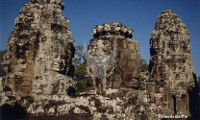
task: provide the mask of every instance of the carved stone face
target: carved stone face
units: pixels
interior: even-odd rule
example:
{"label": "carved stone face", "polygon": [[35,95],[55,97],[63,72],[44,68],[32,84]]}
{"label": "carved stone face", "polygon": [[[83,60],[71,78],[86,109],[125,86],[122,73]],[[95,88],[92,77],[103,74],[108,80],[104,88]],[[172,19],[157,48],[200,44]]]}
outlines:
{"label": "carved stone face", "polygon": [[62,58],[62,56],[56,53],[55,53],[53,57],[54,57],[54,62],[53,63],[52,70],[55,71],[60,72],[64,70],[65,66],[65,60],[66,59]]}

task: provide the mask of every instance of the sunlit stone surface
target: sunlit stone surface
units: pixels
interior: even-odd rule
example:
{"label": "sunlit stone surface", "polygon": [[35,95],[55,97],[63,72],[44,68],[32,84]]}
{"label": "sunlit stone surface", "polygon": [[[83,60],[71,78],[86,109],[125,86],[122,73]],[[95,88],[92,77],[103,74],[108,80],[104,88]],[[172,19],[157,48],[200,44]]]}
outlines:
{"label": "sunlit stone surface", "polygon": [[[31,0],[31,2],[24,4],[18,17],[15,22],[14,30],[7,41],[6,52],[3,65],[6,73],[4,77],[0,77],[0,111],[7,114],[2,114],[2,116],[13,117],[12,114],[25,115],[39,119],[62,119],[67,120],[69,119],[94,120],[158,120],[168,117],[182,116],[184,119],[191,116],[197,118],[198,110],[196,109],[198,101],[197,88],[195,83],[194,70],[192,64],[192,58],[190,54],[190,39],[188,31],[177,15],[171,10],[164,10],[158,18],[155,29],[152,33],[150,43],[150,50],[151,54],[149,72],[143,73],[140,72],[140,55],[138,42],[132,39],[133,34],[133,30],[118,23],[112,23],[99,25],[94,28],[92,32],[94,38],[90,42],[86,57],[88,64],[87,69],[90,70],[87,75],[91,87],[80,92],[79,96],[70,96],[65,93],[69,86],[72,91],[75,83],[71,77],[73,74],[74,43],[68,25],[69,20],[61,15],[64,8],[64,3],[59,0]],[[89,66],[97,64],[96,66]]]}
{"label": "sunlit stone surface", "polygon": [[[157,21],[155,26],[155,30],[152,31],[150,42],[150,50],[151,56],[149,69],[150,79],[154,85],[147,85],[150,95],[150,100],[158,105],[162,108],[167,108],[171,111],[167,114],[174,114],[185,115],[190,116],[191,112],[191,109],[195,110],[194,106],[198,100],[198,96],[195,95],[197,91],[196,78],[192,62],[192,57],[190,54],[191,46],[189,33],[185,25],[174,11],[170,10],[165,10],[158,16]],[[194,102],[193,99],[197,99]]]}
{"label": "sunlit stone surface", "polygon": [[73,72],[73,66],[72,62],[74,57],[74,42],[72,39],[71,32],[68,27],[69,20],[62,15],[62,10],[64,7],[64,3],[59,0],[31,0],[31,3],[25,3],[20,12],[19,18],[18,16],[15,21],[14,31],[11,33],[7,42],[5,59],[4,62],[4,67],[6,75],[3,79],[5,92],[9,95],[14,95],[25,96],[33,94],[66,94],[66,90],[69,86],[73,86],[74,82],[70,77],[72,76]]}

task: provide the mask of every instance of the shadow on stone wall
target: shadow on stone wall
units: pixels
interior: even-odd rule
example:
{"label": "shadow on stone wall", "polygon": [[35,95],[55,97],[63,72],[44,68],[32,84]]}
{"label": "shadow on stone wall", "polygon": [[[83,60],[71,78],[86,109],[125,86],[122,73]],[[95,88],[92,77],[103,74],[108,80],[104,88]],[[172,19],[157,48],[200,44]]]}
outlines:
{"label": "shadow on stone wall", "polygon": [[200,115],[199,114],[200,110],[199,112],[199,99],[200,101],[199,96],[199,87],[197,83],[197,79],[196,74],[193,73],[194,80],[195,84],[195,87],[191,90],[187,91],[189,92],[190,101],[189,105],[190,103],[190,112],[192,115],[192,117],[187,120],[199,120]]}
{"label": "shadow on stone wall", "polygon": [[13,106],[6,104],[4,104],[4,105],[0,107],[0,119],[3,120],[17,120],[15,119],[19,120],[17,119],[23,120],[27,120],[26,115],[26,113],[23,107],[22,107],[17,103]]}

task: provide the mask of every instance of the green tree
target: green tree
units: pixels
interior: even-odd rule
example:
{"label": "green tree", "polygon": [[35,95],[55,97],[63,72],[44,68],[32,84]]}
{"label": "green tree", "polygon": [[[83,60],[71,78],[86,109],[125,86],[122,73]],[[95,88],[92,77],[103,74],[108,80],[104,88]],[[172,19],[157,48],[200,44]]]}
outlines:
{"label": "green tree", "polygon": [[86,73],[86,60],[85,62],[83,58],[84,56],[84,45],[77,45],[76,48],[76,53],[75,51],[76,55],[75,62],[75,66],[74,79],[77,80],[76,91],[76,95],[79,94],[80,90],[85,89],[83,88],[87,88],[87,81],[85,77]]}
{"label": "green tree", "polygon": [[86,62],[81,63],[78,67],[77,65],[77,68],[75,70],[75,74],[77,81],[77,89],[80,90],[86,88],[87,88],[87,81],[85,77],[86,73]]}
{"label": "green tree", "polygon": [[143,72],[147,72],[148,70],[148,68],[149,64],[147,64],[147,60],[146,60],[142,58],[141,59],[140,64],[142,73]]}
{"label": "green tree", "polygon": [[75,61],[75,67],[79,66],[83,61],[84,49],[84,45],[77,45],[76,47],[75,56],[76,54]]}
{"label": "green tree", "polygon": [[0,50],[0,61],[3,61],[3,57],[5,53],[5,50]]}

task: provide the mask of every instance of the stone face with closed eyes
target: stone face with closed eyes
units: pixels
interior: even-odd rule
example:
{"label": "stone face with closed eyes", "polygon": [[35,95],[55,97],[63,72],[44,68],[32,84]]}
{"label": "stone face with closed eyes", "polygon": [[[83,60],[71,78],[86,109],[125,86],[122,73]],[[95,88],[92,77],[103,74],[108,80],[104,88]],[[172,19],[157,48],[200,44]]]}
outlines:
{"label": "stone face with closed eyes", "polygon": [[73,62],[75,50],[75,44],[72,38],[71,32],[68,26],[69,20],[62,15],[62,10],[65,4],[60,0],[32,0],[28,3],[25,3],[20,12],[20,15],[15,19],[14,31],[10,35],[7,42],[6,51],[4,59],[4,69],[6,73],[5,77],[2,79],[5,79],[4,87],[13,95],[26,96],[33,94],[66,94],[66,90],[69,86],[73,86],[75,84],[71,78],[74,70],[73,66]]}
{"label": "stone face with closed eyes", "polygon": [[153,93],[156,91],[162,95],[159,98],[154,100],[163,100],[159,103],[163,107],[167,108],[174,114],[184,114],[190,117],[190,111],[189,106],[194,103],[189,103],[192,98],[188,91],[194,91],[195,85],[195,74],[194,69],[192,63],[192,57],[190,53],[191,48],[189,32],[186,27],[186,26],[181,20],[175,12],[171,10],[165,10],[157,17],[157,21],[155,27],[155,28],[152,32],[150,40],[150,51],[151,55],[149,69],[149,79],[153,81],[159,85],[154,87],[150,85],[149,90]]}
{"label": "stone face with closed eyes", "polygon": [[[135,40],[131,39],[133,35],[133,30],[128,27],[123,25],[119,23],[109,23],[107,24],[102,24],[97,26],[93,29],[92,34],[94,37],[94,39],[90,40],[90,44],[88,47],[88,52],[92,60],[92,57],[96,58],[96,56],[99,57],[97,53],[100,48],[103,52],[106,59],[106,57],[109,59],[109,56],[113,56],[113,53],[116,53],[116,57],[112,60],[109,61],[113,61],[113,63],[107,63],[105,62],[103,67],[105,68],[111,64],[115,64],[110,68],[110,72],[109,70],[102,69],[102,71],[108,71],[106,72],[102,72],[103,76],[107,78],[102,78],[100,79],[96,76],[91,75],[93,71],[93,73],[101,73],[97,71],[102,68],[100,68],[96,65],[91,66],[92,61],[88,63],[88,76],[92,77],[90,82],[94,87],[99,87],[103,86],[103,88],[133,88],[137,89],[139,88],[140,80],[140,54],[138,42]],[[96,70],[92,70],[93,68],[97,68]],[[96,59],[94,59],[94,64]],[[106,74],[110,74],[109,76]]]}

